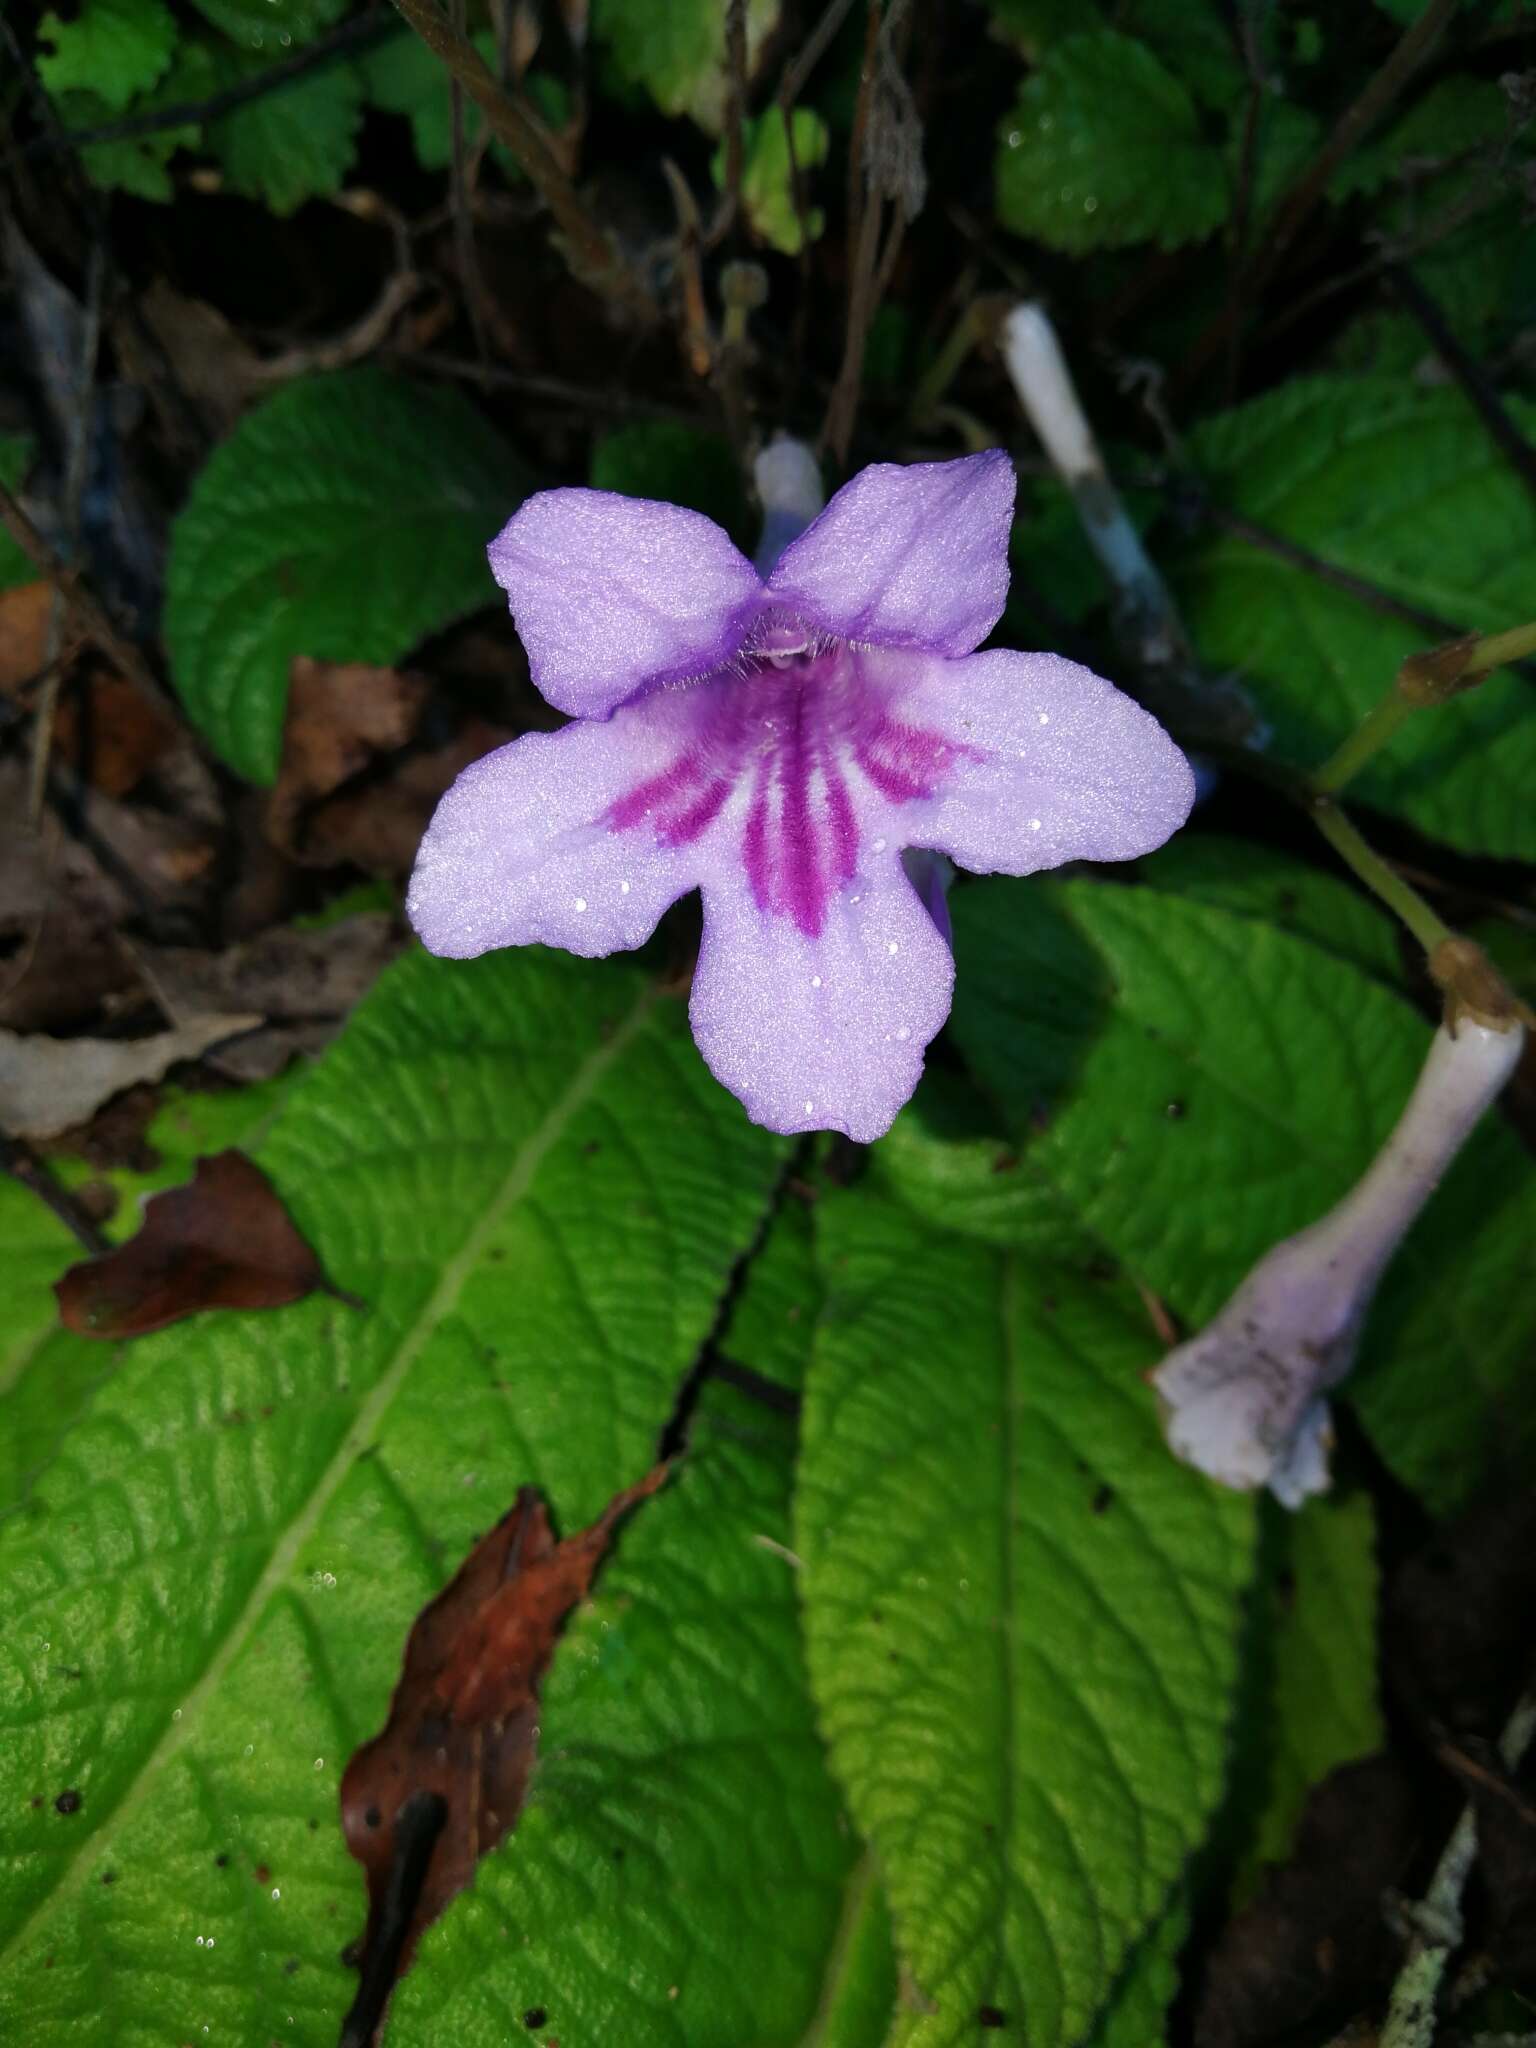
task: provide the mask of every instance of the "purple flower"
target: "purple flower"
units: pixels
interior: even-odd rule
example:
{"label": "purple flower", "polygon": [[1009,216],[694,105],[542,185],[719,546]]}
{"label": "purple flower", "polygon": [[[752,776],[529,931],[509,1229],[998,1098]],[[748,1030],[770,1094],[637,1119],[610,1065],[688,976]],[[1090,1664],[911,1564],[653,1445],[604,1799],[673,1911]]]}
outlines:
{"label": "purple flower", "polygon": [[489,548],[544,697],[574,721],[554,735],[526,735],[468,768],[444,797],[421,847],[409,897],[409,916],[430,950],[454,958],[536,941],[593,957],[641,945],[666,907],[695,887],[703,891],[704,935],[690,1003],[693,1032],[708,1065],[758,1122],[782,1133],[831,1128],[868,1142],[884,1132],[919,1080],[924,1051],[948,1012],[954,970],[948,946],[901,866],[906,847],[935,851],[970,869],[1023,875],[1070,860],[1134,858],[1161,844],[1187,817],[1194,787],[1186,760],[1150,715],[1085,668],[1051,655],[974,651],[1005,603],[1014,477],[1006,455],[993,451],[953,462],[865,468],[759,573],[709,519],[680,507],[574,487],[539,493],[524,504]]}

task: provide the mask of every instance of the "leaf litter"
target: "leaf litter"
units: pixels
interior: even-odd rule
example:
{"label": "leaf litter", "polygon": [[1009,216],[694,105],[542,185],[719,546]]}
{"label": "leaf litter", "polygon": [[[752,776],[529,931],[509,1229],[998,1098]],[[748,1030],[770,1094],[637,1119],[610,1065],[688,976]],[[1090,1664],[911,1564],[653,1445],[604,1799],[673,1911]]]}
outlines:
{"label": "leaf litter", "polygon": [[413,1622],[385,1729],[353,1755],[341,1780],[341,1815],[347,1846],[367,1875],[370,1902],[357,1997],[342,2029],[341,2048],[366,2048],[375,2038],[395,1981],[408,1968],[421,1934],[471,1880],[479,1858],[495,1849],[515,1825],[524,1801],[538,1739],[538,1690],[567,1617],[587,1592],[619,1521],[664,1483],[671,1467],[663,1463],[614,1498],[590,1527],[558,1542],[538,1490],[524,1486],[508,1514],[476,1544],[452,1581]]}

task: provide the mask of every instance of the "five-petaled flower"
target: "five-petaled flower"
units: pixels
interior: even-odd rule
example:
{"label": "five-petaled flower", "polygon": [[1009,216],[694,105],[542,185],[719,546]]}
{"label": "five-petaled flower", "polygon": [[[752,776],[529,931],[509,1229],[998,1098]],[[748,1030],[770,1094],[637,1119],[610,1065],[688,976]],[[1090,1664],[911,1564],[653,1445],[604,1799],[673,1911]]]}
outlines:
{"label": "five-petaled flower", "polygon": [[1003,611],[1015,477],[1006,454],[995,450],[958,461],[865,468],[760,573],[710,520],[685,508],[580,488],[547,490],[527,500],[488,549],[544,697],[573,722],[508,744],[466,769],[442,801],[420,850],[408,906],[427,947],[454,958],[536,941],[593,957],[642,944],[667,906],[695,887],[703,892],[703,939],[691,995],[691,1025],[706,1062],[758,1122],[785,1133],[832,1127],[865,1142],[883,1133],[918,1081],[925,1049],[948,1012],[954,970],[948,946],[902,868],[904,848],[938,851],[968,869],[1022,875],[1075,859],[1119,860],[1150,852],[1185,821],[1194,791],[1188,763],[1151,716],[1088,669],[1046,653],[974,652]]}

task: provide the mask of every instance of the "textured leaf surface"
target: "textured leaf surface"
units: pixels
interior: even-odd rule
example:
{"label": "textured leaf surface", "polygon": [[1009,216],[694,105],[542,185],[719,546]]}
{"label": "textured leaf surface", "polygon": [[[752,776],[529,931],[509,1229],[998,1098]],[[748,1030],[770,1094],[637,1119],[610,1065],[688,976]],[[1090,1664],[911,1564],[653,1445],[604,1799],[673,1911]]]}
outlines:
{"label": "textured leaf surface", "polygon": [[678,1478],[628,1524],[589,1604],[574,1618],[542,1692],[540,1761],[519,1830],[423,1942],[419,1962],[396,1996],[391,2048],[497,2048],[521,2033],[529,2010],[547,2015],[538,2037],[652,2048],[719,2048],[800,2042],[821,2000],[847,1887],[865,1888],[816,1737],[799,1651],[793,1569],[782,1554],[792,1446],[788,1425],[726,1389],[711,1391]]}
{"label": "textured leaf surface", "polygon": [[362,1924],[362,1888],[334,1820],[343,1759],[382,1722],[408,1622],[523,1482],[544,1488],[565,1527],[577,1527],[651,1458],[679,1381],[713,1320],[731,1265],[753,1238],[781,1154],[702,1069],[680,1010],[637,972],[528,951],[461,966],[414,955],[388,972],[320,1066],[300,1082],[258,1157],[336,1282],[362,1298],[362,1311],[320,1298],[270,1315],[193,1322],[128,1348],[0,1538],[0,1780],[5,1842],[0,1859],[0,2031],[36,2047],[194,2040],[332,2042],[352,1991],[337,1952]]}
{"label": "textured leaf surface", "polygon": [[[249,101],[208,123],[207,146],[221,163],[230,189],[260,202],[280,217],[291,213],[308,200],[339,191],[353,162],[362,115],[362,84],[353,67],[333,63]],[[266,69],[266,58],[231,51],[223,53],[218,73],[222,85],[238,84]]]}
{"label": "textured leaf surface", "polygon": [[[825,122],[810,108],[795,108],[792,118],[793,162],[791,156],[791,118],[777,105],[760,117],[744,123],[741,197],[751,226],[770,246],[789,256],[798,254],[805,241],[818,239],[825,225],[824,209],[806,204],[803,223],[795,201],[795,172],[806,186],[827,157],[831,139]],[[726,148],[723,142],[711,162],[714,179],[723,190],[726,179]]]}
{"label": "textured leaf surface", "polygon": [[1266,1592],[1265,1652],[1269,1667],[1260,1726],[1250,1732],[1263,1752],[1266,1794],[1255,1831],[1251,1861],[1254,1866],[1286,1859],[1308,1792],[1335,1767],[1373,1753],[1386,1740],[1376,1686],[1376,1618],[1378,1590],[1374,1512],[1369,1494],[1356,1493],[1315,1499],[1278,1525],[1275,1564]]}
{"label": "textured leaf surface", "polygon": [[[1024,1172],[1054,1193],[1081,1225],[1195,1326],[1213,1314],[1264,1249],[1324,1213],[1361,1174],[1402,1108],[1429,1045],[1427,1024],[1407,1003],[1338,958],[1252,918],[1143,888],[987,881],[956,892],[953,900],[959,970],[953,1031],[975,1069],[1001,1103]],[[1495,1116],[1471,1140],[1389,1270],[1366,1330],[1361,1367],[1348,1389],[1384,1455],[1437,1508],[1469,1495],[1493,1453],[1518,1473],[1536,1457],[1536,1408],[1527,1363],[1536,1334],[1536,1300],[1522,1280],[1536,1223],[1536,1168]]]}
{"label": "textured leaf surface", "polygon": [[828,1200],[817,1219],[829,1296],[807,1394],[795,1517],[813,1690],[854,1819],[879,1856],[911,1996],[892,2040],[927,2047],[975,2040],[983,2007],[1038,2048],[1083,2040],[1155,1921],[1221,1790],[1240,1591],[1250,1570],[1253,1507],[1160,1456],[1153,1401],[1139,1378],[1151,1332],[1131,1291],[1081,1282],[928,1230],[894,1205],[866,1196]]}
{"label": "textured leaf surface", "polygon": [[76,90],[92,92],[108,107],[119,112],[156,83],[170,63],[177,36],[176,22],[162,0],[89,0],[71,20],[49,11],[37,26],[39,41],[51,47],[40,49],[36,61],[37,74],[52,95]]}
{"label": "textured leaf surface", "polygon": [[1138,872],[1152,886],[1195,902],[1229,910],[1289,932],[1339,957],[1394,988],[1403,984],[1402,959],[1394,921],[1359,889],[1293,855],[1259,843],[1185,831],[1140,865]]}
{"label": "textured leaf surface", "polygon": [[[1192,439],[1196,457],[1218,500],[1336,565],[1463,629],[1494,631],[1523,622],[1533,608],[1531,561],[1536,558],[1536,507],[1463,398],[1453,390],[1424,391],[1403,380],[1319,378],[1299,381],[1205,425]],[[1388,687],[1403,657],[1434,638],[1248,543],[1225,536],[1176,566],[1177,591],[1207,666],[1236,672],[1273,728],[1273,752],[1305,768],[1320,762]],[[1355,785],[1359,796],[1466,850],[1516,857],[1536,857],[1536,728],[1529,681],[1505,671],[1450,704],[1409,724]],[[1522,424],[1536,424],[1536,410],[1511,401]]]}
{"label": "textured leaf surface", "polygon": [[525,485],[522,467],[465,400],[450,391],[416,387],[370,368],[308,379],[288,387],[247,416],[204,468],[173,531],[164,625],[176,686],[194,722],[229,765],[252,780],[269,784],[277,773],[291,657],[390,664],[421,638],[496,595],[485,560],[485,544],[515,507]]}
{"label": "textured leaf surface", "polygon": [[1223,218],[1227,201],[1221,154],[1203,139],[1189,92],[1143,43],[1107,28],[1072,36],[1049,49],[1000,128],[996,177],[998,217],[1011,230],[1072,253],[1150,241],[1170,248],[1207,235]]}

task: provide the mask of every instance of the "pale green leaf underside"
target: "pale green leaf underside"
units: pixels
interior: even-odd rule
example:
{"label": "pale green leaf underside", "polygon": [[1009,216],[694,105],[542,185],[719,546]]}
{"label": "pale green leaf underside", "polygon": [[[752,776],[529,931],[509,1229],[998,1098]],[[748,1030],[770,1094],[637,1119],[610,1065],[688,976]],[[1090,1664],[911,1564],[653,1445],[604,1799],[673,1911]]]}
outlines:
{"label": "pale green leaf underside", "polygon": [[[1248,518],[1460,630],[1494,631],[1526,621],[1535,606],[1536,506],[1465,400],[1454,390],[1424,391],[1406,379],[1302,379],[1204,425],[1192,439],[1195,456],[1219,499]],[[1321,762],[1389,686],[1404,656],[1437,637],[1379,611],[1256,545],[1223,536],[1174,567],[1177,591],[1206,664],[1238,675],[1272,728],[1274,753],[1305,768]],[[1465,851],[1536,858],[1536,724],[1530,680],[1505,671],[1461,698],[1410,723],[1351,790]],[[1536,422],[1536,408],[1511,400],[1514,416],[1529,431]]]}
{"label": "pale green leaf underside", "polygon": [[[855,1910],[869,1889],[826,1771],[802,1670],[793,1566],[784,1555],[793,1433],[788,1423],[726,1388],[708,1392],[680,1474],[630,1521],[591,1601],[574,1618],[543,1694],[540,1765],[520,1828],[433,1933],[394,2004],[390,2048],[496,2048],[523,2035],[527,2011],[547,2014],[536,2038],[654,2048],[788,2048],[807,2039],[819,2009],[869,2012],[862,1953],[834,1940],[849,1894]],[[873,2018],[844,2039],[854,2048],[879,2048],[892,1991],[888,1962],[882,2010],[877,1966]]]}
{"label": "pale green leaf underside", "polygon": [[468,403],[451,391],[414,386],[370,367],[309,378],[285,388],[246,417],[206,464],[172,533],[164,632],[178,692],[193,722],[230,766],[253,781],[270,783],[277,772],[291,658],[299,654],[336,661],[392,662],[431,632],[497,596],[484,548],[514,509],[527,483],[522,467]]}
{"label": "pale green leaf underside", "polygon": [[938,1237],[893,1204],[869,1194],[825,1200],[817,1216],[829,1293],[807,1395],[795,1517],[812,1681],[837,1773],[885,1877],[909,1993],[893,2041],[919,2048],[975,2042],[979,2008],[993,2006],[1032,2048],[1082,2041],[1159,1914],[1221,1790],[1240,1591],[1251,1567],[1252,1508],[1160,1455],[1153,1399],[1138,1377],[1152,1346],[1146,1320],[1130,1292],[1058,1276],[958,1239]]}
{"label": "pale green leaf underside", "polygon": [[[1403,1000],[1338,957],[1247,916],[1146,888],[986,881],[956,892],[954,908],[959,974],[953,1031],[1011,1123],[1021,1188],[1032,1179],[1193,1326],[1210,1317],[1267,1247],[1318,1217],[1358,1179],[1401,1110],[1429,1046],[1429,1025]],[[1536,1334],[1536,1298],[1523,1282],[1536,1225],[1536,1169],[1495,1115],[1476,1132],[1388,1273],[1365,1333],[1361,1367],[1348,1389],[1387,1459],[1438,1508],[1474,1490],[1491,1454],[1517,1473],[1536,1460],[1536,1408],[1526,1367]],[[1021,1208],[1019,1242],[1035,1245],[1039,1200]]]}
{"label": "pale green leaf underside", "polygon": [[[350,1749],[381,1725],[410,1619],[524,1481],[542,1485],[562,1526],[577,1528],[649,1464],[679,1380],[709,1329],[730,1270],[757,1230],[781,1151],[708,1079],[681,1015],[638,971],[528,950],[466,965],[413,956],[388,972],[323,1062],[298,1087],[258,1156],[334,1280],[367,1307],[321,1297],[269,1315],[205,1317],[127,1347],[16,1516],[0,1528],[0,1927],[0,2031],[35,2048],[97,2042],[119,2048],[212,2037],[237,2044],[331,2043],[351,1992],[337,1953],[362,1924],[362,1878],[342,1849],[334,1801]],[[55,1811],[63,1790],[80,1794],[78,1812]]]}

